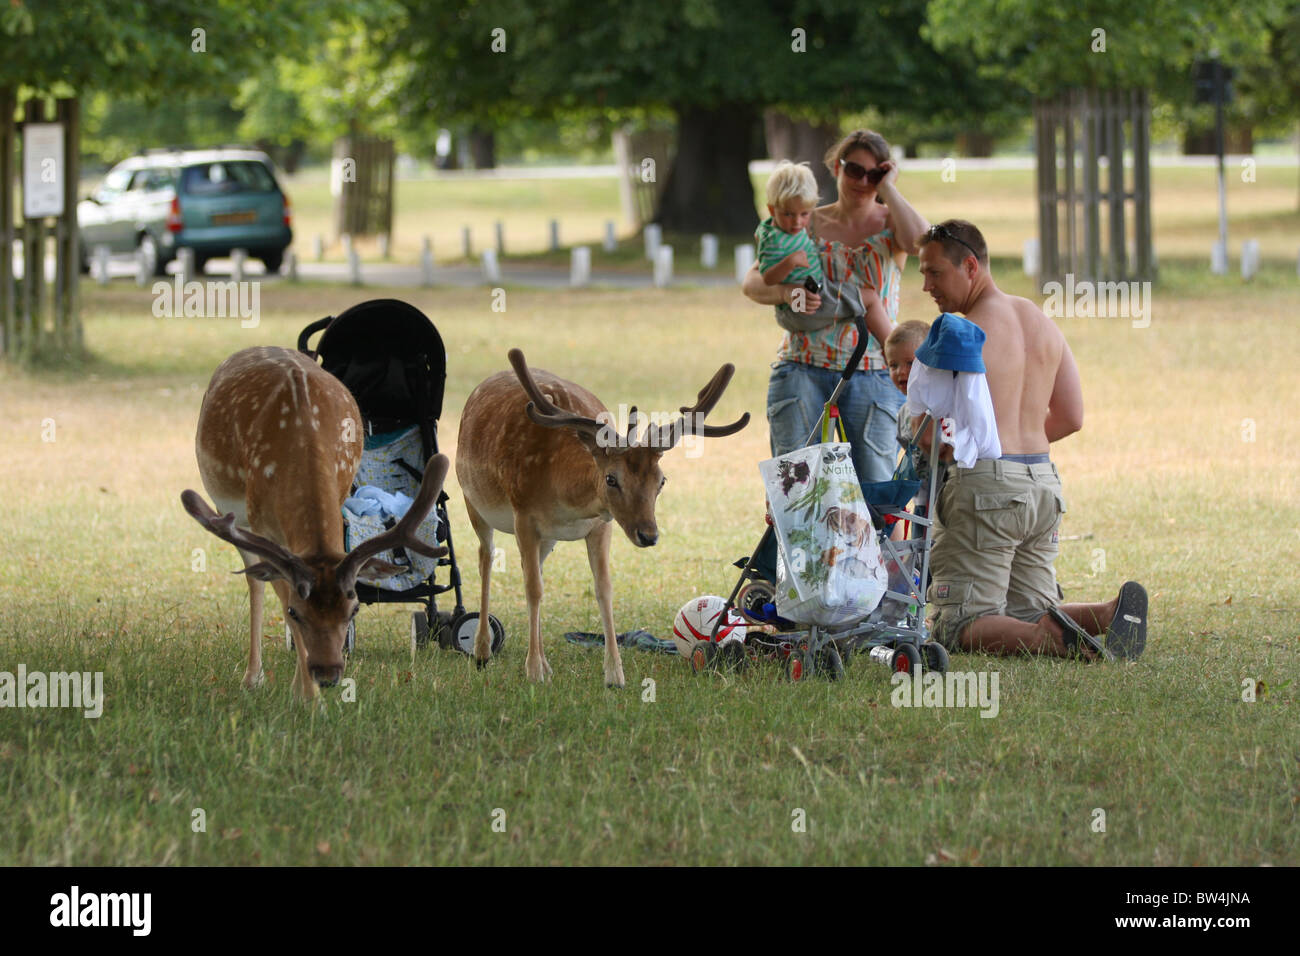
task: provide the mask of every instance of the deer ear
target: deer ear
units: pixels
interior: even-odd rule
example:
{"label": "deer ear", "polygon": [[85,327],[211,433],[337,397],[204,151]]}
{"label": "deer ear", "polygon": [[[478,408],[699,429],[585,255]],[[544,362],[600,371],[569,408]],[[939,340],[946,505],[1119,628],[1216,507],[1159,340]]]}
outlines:
{"label": "deer ear", "polygon": [[[375,557],[368,560],[359,568],[357,573],[358,579],[362,574],[370,578],[385,578],[411,570],[409,567],[402,567],[379,559]],[[445,553],[446,549],[440,549]]]}
{"label": "deer ear", "polygon": [[286,579],[285,575],[280,568],[270,562],[261,562],[232,573],[246,574],[259,581],[268,582]]}

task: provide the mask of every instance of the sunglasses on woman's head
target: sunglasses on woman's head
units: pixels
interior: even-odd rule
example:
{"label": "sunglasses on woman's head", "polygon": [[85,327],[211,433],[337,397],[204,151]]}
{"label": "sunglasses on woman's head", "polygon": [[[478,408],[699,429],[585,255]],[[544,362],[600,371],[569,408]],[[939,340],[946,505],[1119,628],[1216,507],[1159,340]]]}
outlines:
{"label": "sunglasses on woman's head", "polygon": [[858,180],[865,178],[872,184],[879,184],[886,174],[885,170],[879,166],[868,169],[855,162],[849,161],[842,161],[842,168],[845,174],[851,179]]}

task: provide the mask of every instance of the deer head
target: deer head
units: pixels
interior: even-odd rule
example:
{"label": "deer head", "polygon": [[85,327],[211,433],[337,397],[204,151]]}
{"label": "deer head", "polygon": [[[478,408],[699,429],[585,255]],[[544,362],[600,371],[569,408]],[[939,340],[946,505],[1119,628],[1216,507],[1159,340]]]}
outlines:
{"label": "deer head", "polygon": [[620,435],[610,417],[603,421],[573,414],[555,406],[535,381],[519,348],[507,353],[513,369],[530,400],[525,412],[533,422],[546,428],[569,428],[591,455],[598,476],[596,492],[604,508],[636,547],[652,547],[659,539],[654,506],[666,480],[658,462],[683,436],[722,437],[733,434],[748,425],[749,413],[727,426],[707,426],[702,422],[717,403],[734,374],[734,366],[725,363],[698,394],[695,406],[680,408],[681,417],[666,425],[649,424],[644,435],[639,434],[641,419],[635,407],[630,410],[627,431]]}
{"label": "deer head", "polygon": [[428,462],[418,494],[406,514],[389,530],[358,545],[346,555],[335,553],[296,554],[272,539],[235,526],[235,514],[219,515],[195,490],[185,490],[180,497],[187,512],[215,536],[262,560],[239,571],[261,581],[279,583],[301,663],[319,686],[334,686],[344,671],[343,648],[349,623],[360,610],[355,588],[358,575],[364,570],[368,578],[381,578],[406,570],[378,559],[377,555],[399,546],[432,558],[445,556],[447,548],[429,546],[415,537],[415,532],[435,505],[450,463],[441,453]]}

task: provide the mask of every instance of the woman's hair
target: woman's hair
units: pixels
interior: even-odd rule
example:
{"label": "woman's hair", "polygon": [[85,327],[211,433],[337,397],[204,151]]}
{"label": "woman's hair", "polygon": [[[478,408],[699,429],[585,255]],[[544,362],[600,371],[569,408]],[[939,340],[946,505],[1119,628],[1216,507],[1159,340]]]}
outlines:
{"label": "woman's hair", "polygon": [[782,160],[771,175],[766,186],[767,202],[775,208],[779,208],[792,199],[798,199],[806,206],[815,206],[819,197],[817,186],[814,175],[808,163],[804,162],[796,165],[788,160]]}
{"label": "woman's hair", "polygon": [[891,159],[891,149],[884,137],[872,130],[860,129],[850,133],[827,151],[824,157],[824,163],[832,175],[837,175],[837,165],[847,155],[857,149],[864,149],[871,153],[879,164]]}
{"label": "woman's hair", "polygon": [[929,331],[929,325],[919,320],[910,320],[899,324],[892,331],[883,344],[885,349],[896,347],[910,347],[914,350],[927,338]]}

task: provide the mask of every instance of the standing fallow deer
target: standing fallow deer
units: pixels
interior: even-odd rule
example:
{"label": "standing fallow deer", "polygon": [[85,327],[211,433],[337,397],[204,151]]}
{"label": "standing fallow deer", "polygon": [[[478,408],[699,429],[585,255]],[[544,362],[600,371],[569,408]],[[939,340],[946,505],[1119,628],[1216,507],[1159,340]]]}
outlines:
{"label": "standing fallow deer", "polygon": [[204,397],[198,421],[196,452],[201,479],[218,510],[214,510],[192,489],[181,493],[182,506],[208,531],[240,549],[250,597],[250,652],[242,686],[252,688],[263,682],[261,651],[264,582],[271,582],[281,600],[297,651],[296,691],[309,700],[340,680],[344,669],[343,648],[349,624],[359,608],[354,585],[360,572],[370,580],[405,570],[375,557],[397,545],[434,558],[447,552],[418,541],[414,532],[435,504],[450,463],[442,454],[430,459],[414,503],[397,525],[344,554],[343,502],[349,494],[363,447],[362,415],[345,385],[302,353],[284,348],[256,347],[235,353],[217,368]]}
{"label": "standing fallow deer", "polygon": [[557,541],[585,539],[605,639],[604,678],[607,686],[622,687],[625,681],[614,629],[609,559],[611,520],[616,521],[636,547],[652,547],[659,538],[654,506],[665,480],[658,460],[686,434],[708,437],[730,436],[749,423],[748,412],[732,424],[719,427],[702,425],[734,374],[734,365],[724,365],[698,395],[697,403],[669,425],[650,424],[644,437],[637,435],[640,422],[635,408],[631,409],[626,435],[619,435],[605,406],[590,391],[540,369],[530,370],[520,349],[507,353],[514,372],[502,371],[483,381],[466,400],[458,437],[456,469],[471,524],[479,538],[480,612],[473,654],[480,669],[490,658],[489,599],[494,530],[515,534],[520,554],[529,609],[529,644],[525,669],[528,680],[545,681],[551,676],[541,637],[542,564]]}

